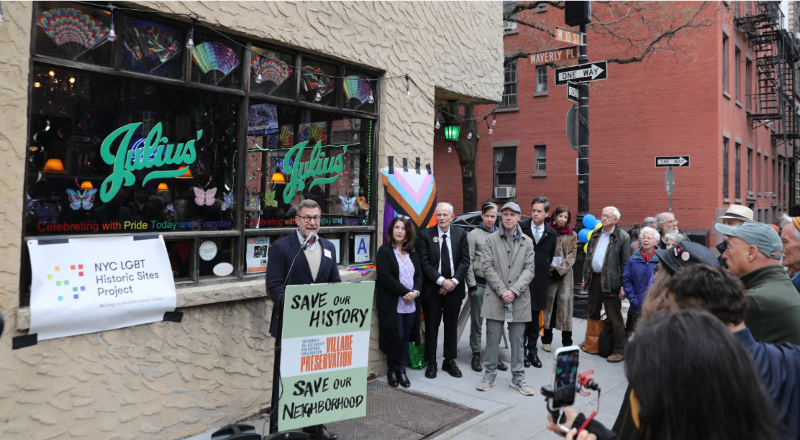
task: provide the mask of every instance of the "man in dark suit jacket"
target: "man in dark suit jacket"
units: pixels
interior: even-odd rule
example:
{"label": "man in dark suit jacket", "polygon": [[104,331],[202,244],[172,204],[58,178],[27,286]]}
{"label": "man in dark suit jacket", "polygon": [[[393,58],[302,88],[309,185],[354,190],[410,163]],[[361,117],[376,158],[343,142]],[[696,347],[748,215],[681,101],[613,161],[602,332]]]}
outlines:
{"label": "man in dark suit jacket", "polygon": [[535,256],[535,275],[529,286],[531,297],[532,320],[526,330],[526,346],[525,367],[532,365],[537,368],[541,368],[542,364],[538,357],[538,351],[537,346],[539,334],[539,313],[547,308],[547,302],[550,273],[550,267],[555,253],[558,235],[554,229],[544,221],[550,209],[550,200],[545,197],[537,197],[532,202],[532,209],[531,220],[519,223],[524,233],[533,239]]}
{"label": "man in dark suit jacket", "polygon": [[[292,264],[293,260],[300,250],[302,242],[312,233],[317,234],[320,226],[321,212],[319,205],[314,200],[304,200],[298,205],[296,221],[298,227],[298,231],[275,241],[270,248],[266,278],[267,295],[273,300],[274,304],[270,328],[270,334],[275,338],[277,334],[279,309],[277,305],[284,294],[285,287],[284,282]],[[336,263],[335,248],[333,244],[324,238],[316,236],[308,242],[307,248],[297,256],[291,275],[285,285],[299,285],[321,283],[336,283],[341,281]],[[338,436],[327,432],[326,428],[322,425],[304,428],[304,432],[312,433],[319,440],[336,440]]]}
{"label": "man in dark suit jacket", "polygon": [[426,359],[429,363],[425,376],[432,379],[437,376],[437,367],[436,356],[439,325],[442,318],[444,322],[444,340],[442,369],[454,377],[463,377],[455,361],[457,354],[457,321],[462,302],[465,297],[466,284],[464,280],[470,263],[469,248],[466,231],[450,224],[454,218],[452,205],[440,202],[435,209],[438,227],[426,229],[420,232],[418,245],[420,261],[424,275],[422,295],[422,304],[425,317]]}

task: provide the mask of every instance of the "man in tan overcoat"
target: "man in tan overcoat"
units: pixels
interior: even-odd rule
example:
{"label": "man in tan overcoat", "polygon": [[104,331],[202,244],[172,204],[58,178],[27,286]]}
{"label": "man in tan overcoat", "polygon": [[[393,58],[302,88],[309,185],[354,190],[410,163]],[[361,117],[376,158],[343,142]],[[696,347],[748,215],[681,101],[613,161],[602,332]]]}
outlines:
{"label": "man in tan overcoat", "polygon": [[529,285],[534,276],[534,248],[532,239],[521,232],[518,222],[521,216],[521,209],[517,203],[509,202],[502,207],[502,228],[487,237],[483,247],[482,264],[486,285],[481,313],[481,317],[486,320],[486,344],[484,364],[485,370],[484,378],[476,388],[481,391],[487,391],[496,384],[499,342],[502,336],[504,323],[508,321],[509,340],[511,347],[511,365],[512,379],[509,385],[527,397],[534,394],[533,389],[526,384],[523,363],[524,338],[525,324],[532,320]]}

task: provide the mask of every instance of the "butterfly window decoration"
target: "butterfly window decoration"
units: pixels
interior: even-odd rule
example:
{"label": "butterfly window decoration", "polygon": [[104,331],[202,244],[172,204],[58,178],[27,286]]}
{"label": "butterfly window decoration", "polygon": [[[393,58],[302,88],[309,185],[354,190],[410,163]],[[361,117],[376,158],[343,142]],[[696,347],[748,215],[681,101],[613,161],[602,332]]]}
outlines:
{"label": "butterfly window decoration", "polygon": [[266,206],[271,207],[277,207],[276,195],[276,191],[268,189],[265,193],[264,195],[264,199]]}
{"label": "butterfly window decoration", "polygon": [[212,206],[215,201],[215,196],[218,188],[212,188],[205,191],[200,188],[194,187],[193,190],[195,194],[195,201],[197,205],[202,206]]}
{"label": "butterfly window decoration", "polygon": [[81,191],[77,191],[72,189],[67,189],[68,196],[70,201],[70,205],[69,205],[72,210],[91,210],[93,206],[93,196],[97,193],[97,189],[93,189]]}
{"label": "butterfly window decoration", "polygon": [[339,196],[342,202],[342,207],[343,211],[347,214],[354,214],[358,211],[357,201],[357,197],[347,198],[343,196]]}
{"label": "butterfly window decoration", "polygon": [[367,211],[370,209],[370,206],[367,204],[366,199],[364,196],[359,196],[356,201],[360,209]]}
{"label": "butterfly window decoration", "polygon": [[221,208],[223,211],[226,210],[234,205],[234,194],[231,190],[231,192],[225,193],[223,195],[224,199],[223,200],[223,204]]}
{"label": "butterfly window decoration", "polygon": [[246,198],[246,206],[248,209],[257,210],[259,209],[259,195],[257,194],[251,194],[253,195],[248,195]]}

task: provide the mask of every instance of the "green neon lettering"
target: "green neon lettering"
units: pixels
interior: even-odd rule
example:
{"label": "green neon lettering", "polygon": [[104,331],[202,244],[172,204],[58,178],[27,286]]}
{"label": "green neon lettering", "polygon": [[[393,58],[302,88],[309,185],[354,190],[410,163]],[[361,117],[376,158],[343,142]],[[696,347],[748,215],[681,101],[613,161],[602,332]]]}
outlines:
{"label": "green neon lettering", "polygon": [[292,167],[285,167],[286,175],[290,178],[284,190],[283,194],[284,202],[289,203],[296,193],[305,189],[305,179],[312,177],[319,176],[335,171],[336,175],[325,178],[317,178],[310,183],[309,189],[317,185],[323,185],[335,182],[338,178],[340,173],[343,169],[343,162],[342,157],[348,147],[344,147],[343,153],[338,155],[333,158],[327,158],[325,154],[322,150],[321,142],[318,142],[313,148],[309,160],[304,162],[299,160],[303,156],[303,151],[309,142],[305,141],[297,144],[289,150],[284,160],[285,164],[291,162]]}

